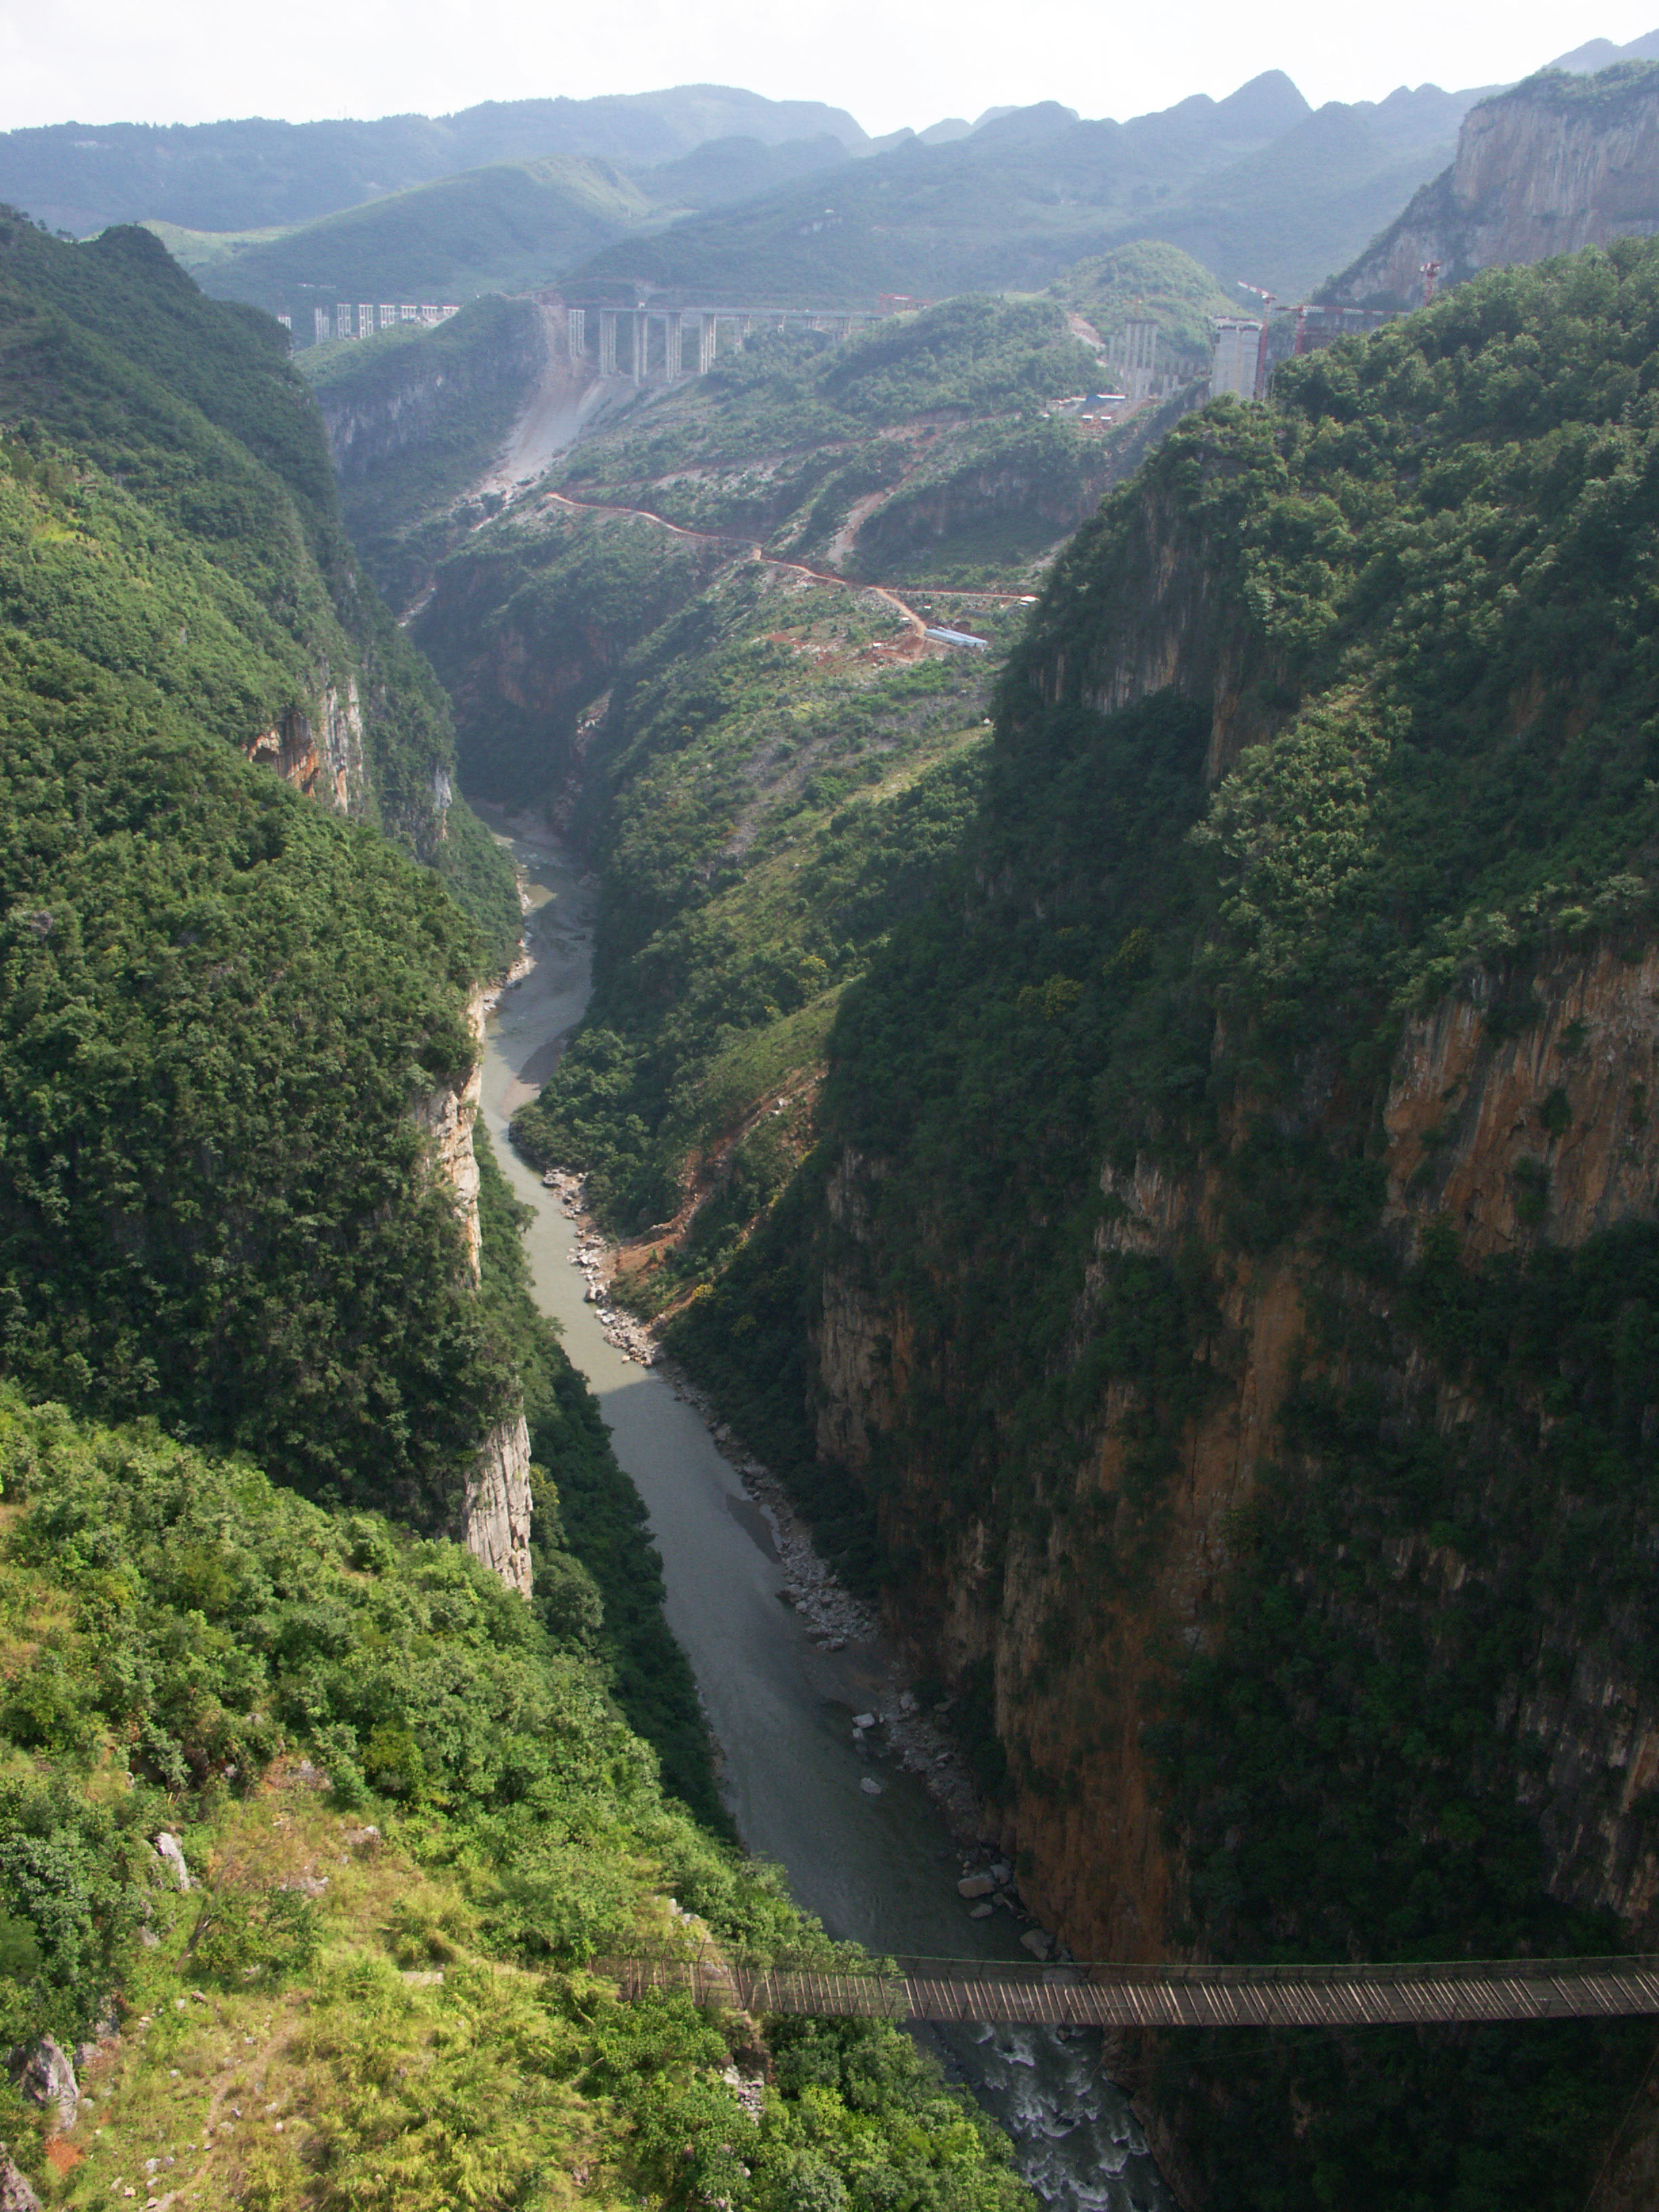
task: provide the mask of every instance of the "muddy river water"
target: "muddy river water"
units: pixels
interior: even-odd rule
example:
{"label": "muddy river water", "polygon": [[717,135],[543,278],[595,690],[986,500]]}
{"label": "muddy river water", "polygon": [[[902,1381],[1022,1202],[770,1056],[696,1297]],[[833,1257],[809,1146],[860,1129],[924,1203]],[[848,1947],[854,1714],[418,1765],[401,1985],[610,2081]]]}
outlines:
{"label": "muddy river water", "polygon": [[[793,1897],[834,1935],[886,1952],[1025,1959],[1010,1914],[975,1921],[956,1892],[963,1856],[921,1782],[892,1761],[872,1766],[850,1724],[887,1679],[888,1654],[859,1644],[834,1654],[821,1650],[780,1596],[783,1581],[769,1526],[698,1413],[665,1373],[638,1365],[607,1340],[573,1256],[576,1229],[507,1140],[509,1115],[545,1079],[588,1000],[592,901],[579,870],[544,830],[495,825],[520,866],[532,904],[526,927],[532,970],[506,993],[488,1028],[483,1112],[497,1157],[517,1195],[536,1210],[526,1243],[535,1293],[599,1400],[621,1464],[640,1490],[664,1564],[668,1622],[690,1658],[720,1757],[722,1790],[746,1846],[783,1867]],[[1100,2073],[1097,2038],[1001,2027],[939,2032],[935,2045],[948,2067],[1000,2120],[1015,2141],[1022,2169],[1045,2203],[1083,2212],[1164,2212],[1170,2204],[1124,2096]],[[860,1786],[878,1775],[880,1796]]]}

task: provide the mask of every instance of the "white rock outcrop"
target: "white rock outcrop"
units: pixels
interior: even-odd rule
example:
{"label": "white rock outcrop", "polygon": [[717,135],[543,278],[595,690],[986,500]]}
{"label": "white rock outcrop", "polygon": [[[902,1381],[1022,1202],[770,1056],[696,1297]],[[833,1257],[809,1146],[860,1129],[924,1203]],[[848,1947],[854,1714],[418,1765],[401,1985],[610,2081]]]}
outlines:
{"label": "white rock outcrop", "polygon": [[477,1047],[471,1073],[462,1087],[444,1084],[416,1106],[416,1119],[432,1140],[434,1170],[453,1190],[474,1280],[480,1277],[482,1243],[478,1200],[481,1177],[473,1147],[473,1132],[482,1097],[484,995],[476,993],[468,1007],[468,1018]]}
{"label": "white rock outcrop", "polygon": [[532,1503],[527,1425],[521,1411],[497,1425],[484,1440],[467,1486],[464,1512],[464,1539],[469,1551],[508,1586],[528,1600],[532,1588],[530,1538]]}

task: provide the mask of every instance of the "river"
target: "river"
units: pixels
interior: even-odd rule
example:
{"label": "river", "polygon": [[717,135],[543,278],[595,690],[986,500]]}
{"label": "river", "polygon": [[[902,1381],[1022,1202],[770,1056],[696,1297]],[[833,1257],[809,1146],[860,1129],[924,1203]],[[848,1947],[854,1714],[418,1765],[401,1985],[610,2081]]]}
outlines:
{"label": "river", "polygon": [[[975,1921],[956,1892],[963,1856],[922,1784],[892,1761],[872,1766],[850,1724],[888,1676],[884,1656],[868,1645],[827,1654],[780,1598],[782,1580],[769,1526],[698,1414],[666,1376],[633,1363],[607,1340],[572,1257],[575,1229],[507,1139],[510,1115],[545,1079],[588,1000],[591,970],[591,895],[578,868],[544,831],[493,821],[520,868],[532,905],[526,921],[530,972],[506,993],[487,1030],[483,1121],[515,1194],[536,1211],[526,1240],[536,1297],[562,1328],[565,1349],[597,1395],[619,1461],[641,1492],[664,1562],[668,1623],[688,1655],[722,1760],[721,1789],[746,1846],[784,1868],[794,1899],[833,1935],[881,1951],[1024,1960],[1010,1915]],[[1170,2203],[1125,2098],[1100,2072],[1098,2038],[1004,2027],[928,2033],[946,2065],[998,2118],[1015,2142],[1022,2171],[1045,2203],[1070,2212],[1170,2212]],[[878,1775],[880,1796],[861,1786]]]}

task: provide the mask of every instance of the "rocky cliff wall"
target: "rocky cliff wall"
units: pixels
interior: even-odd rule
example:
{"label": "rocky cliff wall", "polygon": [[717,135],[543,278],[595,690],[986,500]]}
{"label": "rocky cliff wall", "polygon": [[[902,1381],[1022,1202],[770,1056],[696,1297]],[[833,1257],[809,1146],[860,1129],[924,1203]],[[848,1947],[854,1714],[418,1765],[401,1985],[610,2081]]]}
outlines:
{"label": "rocky cliff wall", "polygon": [[[530,1541],[533,1504],[529,1435],[521,1409],[493,1428],[483,1440],[466,1485],[460,1519],[465,1546],[509,1587],[528,1598],[532,1589]],[[484,1003],[483,993],[476,994],[468,1011],[479,1049],[465,1084],[441,1085],[417,1107],[416,1120],[431,1139],[434,1172],[453,1189],[473,1278],[481,1274],[482,1233],[479,1211],[480,1173],[472,1143],[482,1090]]]}
{"label": "rocky cliff wall", "polygon": [[464,1085],[441,1085],[416,1107],[416,1121],[431,1139],[434,1174],[453,1188],[474,1279],[479,1277],[482,1246],[479,1206],[480,1174],[473,1148],[473,1134],[482,1092],[484,1021],[483,994],[477,993],[469,1005],[469,1020],[477,1043],[477,1054]]}
{"label": "rocky cliff wall", "polygon": [[1552,75],[1473,108],[1462,123],[1456,157],[1449,169],[1422,189],[1395,222],[1321,297],[1344,305],[1408,308],[1422,301],[1424,264],[1437,262],[1442,289],[1486,268],[1530,263],[1627,235],[1648,236],[1659,228],[1659,64],[1624,64],[1589,82]]}
{"label": "rocky cliff wall", "polygon": [[[952,1352],[883,1287],[894,1274],[874,1224],[882,1164],[844,1153],[825,1191],[830,1238],[815,1337],[817,1437],[824,1455],[876,1484],[887,1544],[915,1565],[891,1621],[926,1666],[955,1681],[989,1666],[997,1737],[1011,1752],[999,1840],[1021,1867],[1024,1895],[1079,1955],[1139,1960],[1171,1955],[1185,1874],[1146,1741],[1170,1660],[1208,1644],[1236,1555],[1236,1521],[1264,1464],[1293,1453],[1280,1422],[1288,1392],[1334,1360],[1309,1311],[1335,1302],[1363,1313],[1376,1346],[1364,1379],[1379,1398],[1451,1442],[1477,1433],[1515,1455],[1535,1455],[1550,1417],[1539,1401],[1508,1405],[1435,1364],[1382,1297],[1304,1247],[1217,1268],[1212,1333],[1192,1348],[1208,1384],[1203,1413],[1182,1429],[1157,1531],[1131,1588],[1090,1588],[1079,1531],[1100,1513],[1127,1540],[1137,1392],[1115,1383],[1100,1407],[1087,1448],[1035,1528],[951,1503],[948,1474],[915,1450],[928,1401],[975,1387]],[[1659,1197],[1659,1130],[1648,1105],[1659,1048],[1659,950],[1603,945],[1560,951],[1530,979],[1535,1017],[1513,1034],[1499,975],[1480,972],[1407,1027],[1387,1086],[1389,1223],[1409,1250],[1431,1223],[1455,1223],[1468,1260],[1578,1244],[1622,1223],[1652,1219]],[[1614,1911],[1639,1942],[1651,1940],[1659,1888],[1652,1796],[1659,1778],[1659,1698],[1632,1668],[1573,1642],[1564,1620],[1556,1668],[1517,1668],[1488,1723],[1507,1745],[1526,1747],[1510,1777],[1516,1800],[1537,1824],[1546,1887],[1564,1902]],[[1176,1173],[1145,1160],[1100,1172],[1107,1208],[1061,1360],[1086,1340],[1104,1273],[1124,1254],[1176,1266],[1225,1248],[1221,1170]],[[1426,1537],[1396,1571],[1456,1592],[1474,1568],[1433,1553]],[[1021,1480],[1011,1439],[990,1449],[1001,1479]]]}
{"label": "rocky cliff wall", "polygon": [[343,814],[362,812],[368,796],[364,757],[362,719],[356,679],[349,677],[343,686],[325,678],[307,706],[290,705],[273,725],[258,733],[245,749],[249,760],[273,769],[285,782]]}
{"label": "rocky cliff wall", "polygon": [[511,1589],[527,1599],[532,1594],[530,1534],[532,1501],[528,1430],[522,1412],[494,1429],[484,1441],[465,1492],[463,1537],[468,1549]]}
{"label": "rocky cliff wall", "polygon": [[361,481],[387,460],[451,437],[475,411],[502,398],[522,402],[533,390],[547,362],[550,345],[563,336],[562,318],[532,299],[504,302],[492,323],[489,343],[464,347],[416,343],[392,349],[371,364],[373,373],[321,386],[317,396],[337,476],[346,487]]}

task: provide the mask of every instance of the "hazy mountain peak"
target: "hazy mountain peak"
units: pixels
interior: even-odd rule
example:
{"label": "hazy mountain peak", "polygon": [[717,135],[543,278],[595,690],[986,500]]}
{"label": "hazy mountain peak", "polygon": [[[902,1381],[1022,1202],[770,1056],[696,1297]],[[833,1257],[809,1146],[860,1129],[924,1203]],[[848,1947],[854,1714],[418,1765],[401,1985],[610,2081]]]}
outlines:
{"label": "hazy mountain peak", "polygon": [[985,139],[1010,139],[1046,135],[1071,127],[1080,120],[1078,110],[1055,101],[1047,100],[1005,111],[993,120],[984,121],[975,126],[975,135]]}
{"label": "hazy mountain peak", "polygon": [[1311,112],[1309,102],[1289,76],[1283,70],[1273,70],[1259,74],[1216,105],[1216,113],[1231,129],[1243,129],[1267,137],[1291,128]]}
{"label": "hazy mountain peak", "polygon": [[1604,38],[1594,39],[1547,64],[1547,68],[1577,74],[1595,74],[1621,61],[1659,58],[1659,30],[1655,30],[1620,46]]}

